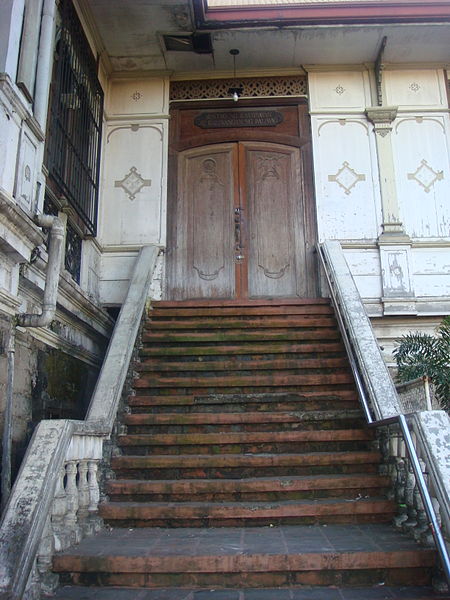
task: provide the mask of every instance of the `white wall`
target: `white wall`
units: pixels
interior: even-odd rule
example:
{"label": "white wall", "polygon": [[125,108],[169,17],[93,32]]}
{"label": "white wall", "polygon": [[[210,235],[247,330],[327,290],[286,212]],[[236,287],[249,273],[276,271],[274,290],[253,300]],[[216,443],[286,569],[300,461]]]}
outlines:
{"label": "white wall", "polygon": [[366,117],[365,110],[377,104],[374,74],[366,68],[328,71],[323,67],[309,72],[309,81],[319,239],[340,239],[357,285],[372,315],[437,315],[450,313],[450,125],[444,71],[433,68],[404,69],[389,67],[383,71],[383,105],[398,107],[397,116],[392,125],[391,137],[395,178],[393,194],[396,198],[399,219],[403,224],[403,232],[390,237],[381,235],[388,205],[381,197],[378,148],[373,126]]}
{"label": "white wall", "polygon": [[99,240],[105,253],[102,258],[100,289],[100,300],[106,304],[117,304],[122,302],[134,260],[140,247],[146,244],[165,245],[166,237],[167,155],[168,139],[168,107],[169,81],[164,76],[144,79],[118,79],[110,82],[106,103],[106,126],[104,132],[103,161]]}

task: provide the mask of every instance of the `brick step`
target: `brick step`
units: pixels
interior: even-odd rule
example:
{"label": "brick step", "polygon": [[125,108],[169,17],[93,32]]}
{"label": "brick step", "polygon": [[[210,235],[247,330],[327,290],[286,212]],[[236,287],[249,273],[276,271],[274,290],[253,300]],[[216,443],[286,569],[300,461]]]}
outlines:
{"label": "brick step", "polygon": [[[186,387],[178,386],[139,388],[138,390],[139,394],[146,394],[166,396],[183,395],[190,395],[194,396],[205,395],[213,395],[217,394],[224,395],[231,395],[240,394],[244,395],[253,394],[269,394],[274,392],[288,394],[294,393],[303,394],[313,391],[319,393],[339,394],[341,391],[353,389],[353,385],[347,383],[337,384],[328,384],[324,383],[313,385],[309,384],[303,385],[280,385],[276,388],[270,385],[237,386],[221,387],[216,390],[214,386],[208,387]],[[259,383],[259,378],[255,376],[255,383]],[[324,376],[323,381],[328,380]]]}
{"label": "brick step", "polygon": [[168,345],[155,345],[145,346],[141,348],[140,353],[141,357],[150,356],[205,356],[209,357],[214,356],[226,356],[268,354],[304,354],[310,352],[319,354],[322,352],[342,352],[345,350],[341,341],[335,341],[329,342],[325,338],[312,343],[297,343],[273,342],[269,341],[261,342],[243,342],[239,344],[218,344],[208,345],[203,343],[174,346]]}
{"label": "brick step", "polygon": [[246,360],[240,360],[236,358],[229,360],[201,360],[172,362],[162,361],[146,360],[135,365],[135,370],[139,372],[184,372],[189,371],[193,372],[204,371],[216,372],[231,371],[276,370],[280,372],[289,370],[294,372],[309,369],[321,369],[328,368],[348,369],[348,359],[345,357],[328,357],[277,359],[257,359],[250,357]]}
{"label": "brick step", "polygon": [[316,297],[310,298],[291,298],[269,299],[197,299],[178,301],[180,300],[165,300],[153,302],[151,306],[155,309],[163,308],[166,309],[170,308],[175,310],[188,308],[199,309],[216,307],[225,308],[246,308],[248,307],[256,309],[260,307],[276,307],[305,306],[312,306],[325,305],[330,306],[330,301],[328,298]]}
{"label": "brick step", "polygon": [[233,502],[229,503],[191,502],[176,503],[172,502],[157,503],[129,502],[108,502],[100,504],[99,511],[100,516],[113,527],[199,527],[197,526],[214,527],[264,526],[288,524],[307,525],[330,523],[389,523],[395,515],[395,505],[392,500],[373,498],[344,499],[340,498],[321,498],[313,500],[297,500],[270,502]]}
{"label": "brick step", "polygon": [[149,320],[171,318],[175,319],[196,318],[205,318],[242,317],[250,316],[248,317],[274,316],[278,317],[282,315],[290,316],[297,315],[335,315],[332,307],[328,304],[279,305],[235,306],[228,306],[217,307],[213,306],[195,307],[185,307],[161,308],[158,304],[153,304],[148,314]]}
{"label": "brick step", "polygon": [[149,455],[117,456],[112,458],[111,466],[119,478],[147,479],[212,478],[238,478],[298,475],[331,474],[347,473],[376,472],[380,457],[379,451],[363,450],[361,451],[327,452],[315,452],[300,454],[230,454],[210,455],[206,454],[160,455]]}
{"label": "brick step", "polygon": [[[404,586],[389,586],[383,585],[381,592],[385,595],[380,595],[380,584],[374,586],[345,588],[341,587],[308,586],[292,587],[288,589],[270,588],[244,589],[228,588],[222,589],[196,588],[195,592],[189,588],[162,588],[144,589],[145,596],[139,596],[139,600],[192,600],[198,598],[202,600],[366,600],[374,598],[394,600],[450,600],[450,595],[443,596],[434,592],[430,586],[412,586],[408,588]],[[136,588],[63,586],[58,588],[52,598],[56,600],[118,600],[137,600],[137,592]]]}
{"label": "brick step", "polygon": [[187,319],[152,319],[146,322],[144,326],[144,331],[148,332],[161,330],[171,332],[181,330],[199,331],[197,330],[238,329],[275,329],[294,328],[298,329],[315,327],[320,328],[327,328],[336,327],[337,323],[333,315],[298,315],[296,316],[286,315],[282,317],[277,316],[253,317],[241,317],[237,316],[231,317],[212,317],[208,318],[193,316]]}
{"label": "brick step", "polygon": [[[419,548],[411,541],[382,524],[375,525],[342,526],[330,524],[326,526],[282,526],[278,528],[242,529],[237,528],[175,529],[142,528],[131,531],[115,529],[84,540],[78,545],[54,557],[54,570],[61,575],[62,583],[69,583],[140,588],[185,587],[195,590],[203,587],[216,588],[247,588],[311,586],[354,586],[383,584],[388,585],[429,585],[435,556],[433,551]],[[257,600],[266,596],[260,595]]]}
{"label": "brick step", "polygon": [[241,388],[260,387],[306,386],[323,385],[324,379],[331,384],[349,384],[353,382],[353,378],[349,369],[337,371],[330,369],[317,369],[317,372],[306,372],[299,374],[284,373],[278,374],[263,373],[244,375],[232,374],[228,376],[216,376],[214,372],[209,376],[205,374],[198,376],[185,376],[181,374],[174,376],[159,376],[154,374],[150,375],[141,374],[133,383],[133,388],[156,388],[177,386],[183,388],[228,388],[237,387]]}
{"label": "brick step", "polygon": [[131,434],[119,436],[117,444],[121,447],[124,454],[136,454],[140,455],[159,454],[207,454],[230,453],[236,454],[253,453],[284,453],[328,451],[340,451],[366,449],[374,437],[371,431],[363,430],[317,430],[315,431],[255,432],[186,433],[176,434]]}
{"label": "brick step", "polygon": [[337,396],[324,396],[311,392],[307,394],[236,394],[229,395],[217,394],[198,396],[184,395],[186,396],[144,395],[140,394],[128,397],[128,405],[133,413],[141,412],[181,412],[185,413],[204,412],[217,412],[220,406],[220,412],[255,412],[311,411],[319,410],[324,408],[337,410],[355,409],[359,407],[355,390],[348,390]]}
{"label": "brick step", "polygon": [[336,328],[324,328],[318,329],[314,327],[310,329],[305,326],[305,328],[286,328],[268,329],[262,331],[259,329],[244,331],[240,329],[234,329],[219,331],[215,330],[196,332],[197,331],[187,332],[180,331],[162,332],[147,331],[143,333],[142,339],[144,343],[154,343],[158,342],[166,344],[169,343],[209,343],[218,342],[222,343],[233,342],[260,342],[265,341],[269,342],[278,341],[284,342],[289,341],[336,340],[340,338],[340,335]]}
{"label": "brick step", "polygon": [[388,476],[356,474],[354,475],[340,475],[236,479],[215,479],[153,480],[149,481],[126,479],[108,481],[107,492],[111,501],[165,501],[178,502],[199,500],[221,502],[245,500],[250,501],[271,501],[285,499],[294,499],[328,497],[358,497],[382,496],[385,490],[391,484]]}
{"label": "brick step", "polygon": [[249,400],[245,402],[237,403],[220,404],[214,401],[212,396],[210,402],[197,403],[194,398],[190,398],[183,403],[179,400],[184,397],[164,396],[144,396],[140,395],[130,397],[128,403],[132,413],[146,413],[174,412],[185,413],[208,412],[217,412],[220,405],[220,412],[264,412],[271,411],[278,412],[303,410],[304,411],[316,411],[324,408],[344,410],[354,409],[358,406],[355,400],[346,400],[333,398],[327,399],[306,399],[302,401],[292,399],[274,401],[268,396],[268,400]]}
{"label": "brick step", "polygon": [[364,426],[364,419],[360,409],[350,410],[331,410],[304,411],[300,410],[289,412],[225,412],[221,413],[207,412],[183,413],[174,412],[154,413],[135,413],[123,415],[123,422],[127,425],[128,434],[163,433],[204,433],[250,431],[293,431],[320,429],[324,430],[333,429],[352,429]]}
{"label": "brick step", "polygon": [[[122,418],[126,425],[156,425],[177,424],[181,425],[198,424],[212,425],[217,426],[230,424],[234,425],[251,424],[294,423],[299,430],[304,429],[304,425],[311,421],[315,423],[317,429],[319,421],[336,419],[336,425],[343,419],[350,418],[357,418],[361,416],[361,411],[359,410],[341,411],[328,410],[318,411],[309,411],[275,412],[264,411],[246,412],[217,412],[213,414],[208,412],[200,413],[179,413],[171,412],[154,414],[150,413],[126,414]],[[344,424],[336,429],[346,428]]]}

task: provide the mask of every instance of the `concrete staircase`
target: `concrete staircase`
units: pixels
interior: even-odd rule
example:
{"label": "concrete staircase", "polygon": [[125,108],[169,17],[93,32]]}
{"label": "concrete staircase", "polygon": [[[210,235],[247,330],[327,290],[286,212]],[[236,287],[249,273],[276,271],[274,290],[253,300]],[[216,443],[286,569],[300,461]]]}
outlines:
{"label": "concrete staircase", "polygon": [[122,455],[113,458],[112,466],[117,478],[108,483],[109,501],[101,505],[101,514],[112,529],[55,557],[54,566],[65,586],[58,591],[58,598],[120,598],[233,600],[301,598],[338,598],[433,598],[430,586],[434,552],[419,547],[389,527],[396,508],[387,495],[389,480],[379,474],[380,458],[373,432],[365,426],[333,311],[325,299],[275,302],[161,302],[153,305],[144,333],[140,361],[136,366],[135,394],[129,398],[130,413],[122,417],[128,431],[118,439]]}

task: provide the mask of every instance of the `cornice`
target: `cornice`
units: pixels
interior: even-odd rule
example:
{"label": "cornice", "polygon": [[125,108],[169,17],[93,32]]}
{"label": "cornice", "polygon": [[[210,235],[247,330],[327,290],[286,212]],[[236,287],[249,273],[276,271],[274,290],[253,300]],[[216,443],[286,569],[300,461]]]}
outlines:
{"label": "cornice", "polygon": [[15,234],[19,236],[24,243],[32,248],[43,243],[45,236],[42,231],[20,207],[12,199],[6,191],[0,188],[0,217],[8,228],[13,230]]}

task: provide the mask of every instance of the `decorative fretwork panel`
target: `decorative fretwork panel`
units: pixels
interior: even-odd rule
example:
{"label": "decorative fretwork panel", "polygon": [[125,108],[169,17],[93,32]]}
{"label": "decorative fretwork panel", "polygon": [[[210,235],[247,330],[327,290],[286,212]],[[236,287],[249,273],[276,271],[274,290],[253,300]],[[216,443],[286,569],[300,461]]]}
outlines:
{"label": "decorative fretwork panel", "polygon": [[176,81],[171,83],[171,89],[170,96],[172,101],[207,99],[223,99],[230,98],[229,88],[239,87],[243,89],[241,97],[257,98],[266,97],[298,97],[307,95],[307,85],[305,76],[293,76],[288,77],[243,78],[237,79],[221,79],[186,81]]}

